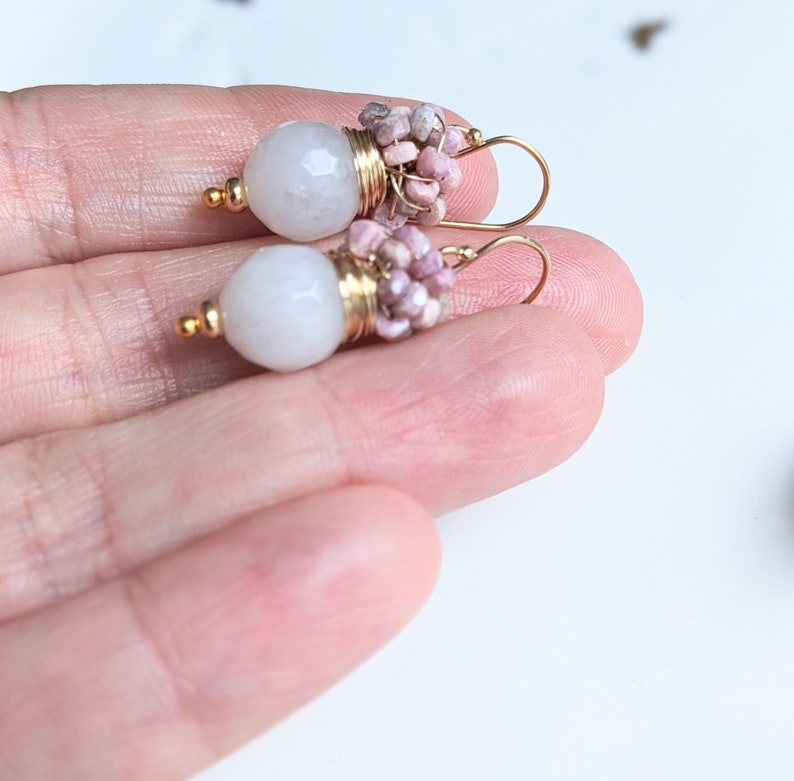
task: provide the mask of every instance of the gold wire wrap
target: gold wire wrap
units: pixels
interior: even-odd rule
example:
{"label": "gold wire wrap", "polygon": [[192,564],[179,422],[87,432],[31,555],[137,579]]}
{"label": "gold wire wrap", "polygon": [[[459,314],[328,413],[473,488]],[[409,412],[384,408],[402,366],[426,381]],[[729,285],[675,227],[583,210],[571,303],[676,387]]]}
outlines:
{"label": "gold wire wrap", "polygon": [[379,148],[371,131],[343,127],[342,131],[346,136],[350,144],[354,159],[354,164],[359,186],[359,200],[358,215],[363,217],[386,200],[388,182],[386,168]]}
{"label": "gold wire wrap", "polygon": [[325,254],[333,262],[339,281],[339,289],[344,308],[345,332],[342,343],[344,344],[356,341],[374,333],[378,309],[377,286],[379,275],[377,267],[373,262],[357,258],[348,252],[333,250]]}

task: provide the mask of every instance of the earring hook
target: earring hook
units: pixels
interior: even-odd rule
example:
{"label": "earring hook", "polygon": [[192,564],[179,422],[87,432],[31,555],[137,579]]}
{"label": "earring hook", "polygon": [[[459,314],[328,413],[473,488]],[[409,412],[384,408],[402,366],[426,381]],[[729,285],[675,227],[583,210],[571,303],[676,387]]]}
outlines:
{"label": "earring hook", "polygon": [[445,227],[494,231],[505,231],[525,224],[532,220],[543,208],[547,200],[550,188],[550,172],[547,162],[538,150],[532,145],[522,139],[510,135],[499,136],[488,139],[483,139],[481,131],[475,128],[468,129],[458,126],[453,126],[464,132],[468,147],[451,156],[455,158],[460,158],[484,149],[501,144],[508,144],[517,146],[529,154],[539,166],[543,180],[540,196],[534,206],[524,215],[517,219],[507,223],[478,223],[462,221],[442,220],[438,225]]}
{"label": "earring hook", "polygon": [[445,247],[440,250],[442,254],[454,254],[459,261],[452,268],[457,272],[462,271],[488,253],[506,244],[513,243],[519,243],[530,247],[540,255],[543,264],[540,278],[528,296],[519,303],[530,304],[536,299],[546,284],[551,268],[551,260],[547,250],[541,243],[531,238],[520,235],[509,235],[500,237],[475,250],[467,246],[457,247],[453,246]]}

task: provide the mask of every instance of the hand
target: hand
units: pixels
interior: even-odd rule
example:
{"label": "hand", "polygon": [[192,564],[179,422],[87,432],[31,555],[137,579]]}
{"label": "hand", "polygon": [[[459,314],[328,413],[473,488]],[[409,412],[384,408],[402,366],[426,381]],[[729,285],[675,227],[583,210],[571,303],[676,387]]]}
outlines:
{"label": "hand", "polygon": [[[605,375],[628,358],[638,339],[642,305],[629,271],[611,250],[589,237],[562,229],[528,226],[520,231],[544,242],[553,259],[552,277],[536,306],[495,307],[520,300],[535,283],[535,259],[507,248],[466,270],[453,294],[455,315],[471,314],[398,344],[365,346],[340,353],[321,365],[292,375],[260,374],[221,342],[181,342],[172,334],[173,319],[219,288],[234,266],[259,245],[278,242],[251,216],[206,211],[198,202],[201,189],[239,171],[257,140],[278,122],[301,117],[350,124],[369,97],[278,88],[54,87],[3,95],[0,104],[0,168],[6,191],[0,204],[0,444],[0,776],[4,779],[178,779],[211,763],[323,691],[394,635],[426,598],[436,575],[439,551],[431,517],[529,479],[561,462],[581,445],[598,419]],[[497,193],[495,169],[487,153],[468,157],[464,184],[455,197],[452,216],[485,217]],[[484,244],[489,234],[435,231],[438,244]]]}

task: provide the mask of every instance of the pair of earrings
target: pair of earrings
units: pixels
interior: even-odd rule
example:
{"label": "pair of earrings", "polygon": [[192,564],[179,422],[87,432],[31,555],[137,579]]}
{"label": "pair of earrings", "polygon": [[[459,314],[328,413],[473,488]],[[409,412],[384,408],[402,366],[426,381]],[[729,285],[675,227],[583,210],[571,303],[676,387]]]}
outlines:
{"label": "pair of earrings", "polygon": [[[340,346],[375,334],[391,342],[440,323],[446,317],[448,295],[460,271],[502,244],[522,244],[539,253],[543,264],[539,281],[523,303],[534,301],[545,284],[550,268],[549,254],[537,241],[520,235],[502,236],[476,251],[468,247],[432,248],[426,235],[416,225],[504,231],[530,221],[543,207],[549,191],[549,169],[541,154],[528,143],[508,135],[485,140],[478,130],[446,123],[442,110],[431,104],[390,109],[384,104],[368,103],[358,117],[363,129],[337,128],[321,122],[294,121],[280,125],[261,140],[247,162],[242,179],[235,177],[204,191],[201,201],[211,209],[224,205],[234,213],[249,209],[273,232],[295,241],[312,241],[347,229],[345,243],[324,255],[311,247],[286,244],[259,249],[235,270],[216,301],[204,301],[195,315],[179,318],[175,331],[182,337],[222,335],[243,357],[265,368],[285,372],[305,368],[328,358]],[[447,221],[446,201],[462,181],[457,159],[496,144],[514,144],[529,153],[540,166],[543,179],[541,194],[531,210],[518,219],[505,224]]]}

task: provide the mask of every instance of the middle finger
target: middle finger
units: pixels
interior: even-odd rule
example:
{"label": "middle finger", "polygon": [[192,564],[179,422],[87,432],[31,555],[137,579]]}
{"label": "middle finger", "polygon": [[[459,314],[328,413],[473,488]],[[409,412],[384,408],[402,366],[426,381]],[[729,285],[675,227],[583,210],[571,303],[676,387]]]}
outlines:
{"label": "middle finger", "polygon": [[334,359],[292,375],[263,374],[113,424],[40,436],[0,447],[0,616],[29,610],[90,587],[267,506],[330,487],[364,483],[391,484],[438,512],[479,499],[540,474],[570,455],[585,440],[599,415],[603,390],[603,367],[589,339],[568,319],[542,307],[515,306],[456,320],[384,349],[372,345],[338,354]]}
{"label": "middle finger", "polygon": [[[253,373],[257,369],[240,358],[223,341],[183,343],[172,332],[174,317],[192,311],[199,301],[218,291],[233,268],[256,248],[283,241],[272,237],[197,248],[106,256],[79,263],[18,272],[0,278],[0,396],[0,443],[51,431],[99,424],[117,420]],[[540,301],[570,316],[593,340],[609,372],[632,351],[639,332],[641,303],[634,282],[624,264],[612,251],[592,238],[569,231],[534,226],[524,230],[544,243],[552,256],[553,272]],[[464,272],[452,294],[453,313],[462,314],[521,300],[535,283],[540,266],[533,253],[506,247]],[[464,243],[477,247],[492,237],[480,233],[433,232],[433,244]],[[331,246],[340,240],[331,238],[324,246]]]}

